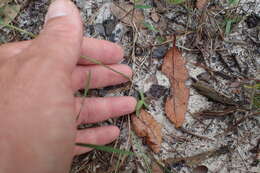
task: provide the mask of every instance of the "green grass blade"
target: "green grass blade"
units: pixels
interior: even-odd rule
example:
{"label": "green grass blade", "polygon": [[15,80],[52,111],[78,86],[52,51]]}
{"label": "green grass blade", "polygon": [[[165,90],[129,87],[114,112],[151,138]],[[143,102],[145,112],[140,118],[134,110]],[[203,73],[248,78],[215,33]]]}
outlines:
{"label": "green grass blade", "polygon": [[88,75],[85,86],[85,90],[83,95],[85,96],[83,97],[87,97],[90,86],[91,76],[91,71],[89,71]]}
{"label": "green grass blade", "polygon": [[233,20],[228,20],[226,24],[225,34],[226,36],[230,33],[232,24],[233,22]]}
{"label": "green grass blade", "polygon": [[185,2],[185,0],[168,0],[169,3],[176,4],[174,5],[180,4]]}
{"label": "green grass blade", "polygon": [[76,119],[78,120],[79,117],[82,111],[83,107],[84,106],[86,97],[87,97],[90,86],[91,76],[91,71],[89,71],[85,86],[85,89],[83,95],[84,97],[81,104],[80,110],[78,114]]}
{"label": "green grass blade", "polygon": [[141,100],[140,99],[136,105],[135,112],[136,110],[136,116],[140,116],[139,115],[144,104],[145,103]]}
{"label": "green grass blade", "polygon": [[10,24],[3,24],[1,21],[0,24],[1,25],[4,27],[5,27],[15,30],[19,32],[24,33],[32,37],[32,38],[36,38],[36,35],[32,33],[22,29]]}
{"label": "green grass blade", "polygon": [[112,147],[104,146],[89,144],[80,143],[76,143],[77,146],[91,148],[98,150],[107,152],[112,153],[114,153],[126,155],[135,155],[135,153],[131,152],[126,150],[116,149]]}
{"label": "green grass blade", "polygon": [[123,73],[120,72],[112,68],[107,65],[102,63],[102,62],[95,59],[84,56],[81,56],[81,58],[87,59],[89,61],[97,65],[100,65],[118,74],[124,77],[130,81],[132,81],[132,79],[128,76]]}

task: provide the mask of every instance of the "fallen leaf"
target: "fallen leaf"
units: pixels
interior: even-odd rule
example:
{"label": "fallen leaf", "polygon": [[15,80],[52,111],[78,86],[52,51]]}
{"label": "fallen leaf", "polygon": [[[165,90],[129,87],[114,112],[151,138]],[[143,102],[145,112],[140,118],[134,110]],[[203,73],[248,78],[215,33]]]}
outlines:
{"label": "fallen leaf", "polygon": [[208,168],[206,166],[202,165],[198,166],[197,167],[193,169],[192,173],[207,173],[208,172]]}
{"label": "fallen leaf", "polygon": [[209,0],[197,0],[196,4],[196,8],[201,9],[202,9],[207,5],[208,1]]}
{"label": "fallen leaf", "polygon": [[2,7],[1,6],[0,13],[0,28],[4,27],[3,26],[8,24],[12,22],[15,18],[19,12],[21,7],[20,5],[11,5],[7,4]]}
{"label": "fallen leaf", "polygon": [[177,48],[174,43],[174,47],[169,50],[164,58],[164,61],[162,67],[162,72],[169,78],[171,85],[171,95],[166,99],[165,108],[166,115],[170,120],[170,121],[174,123],[176,127],[181,127],[184,122],[185,118],[185,114],[187,110],[187,107],[189,95],[189,90],[190,89],[185,86],[185,82],[188,78],[188,74],[187,70],[185,66],[185,61]]}
{"label": "fallen leaf", "polygon": [[134,6],[129,4],[123,3],[121,4],[123,5],[118,6],[114,4],[111,5],[111,11],[113,14],[115,16],[124,23],[126,23],[128,25],[132,25],[132,21],[134,22],[137,27],[141,27],[144,21],[144,15],[142,9],[135,9],[133,13]]}
{"label": "fallen leaf", "polygon": [[160,147],[162,142],[162,137],[161,130],[162,126],[147,112],[145,110],[141,110],[141,111],[138,117],[136,115],[132,115],[132,121],[133,129],[138,137],[145,137],[146,141],[146,142],[151,149],[156,153],[160,151]]}

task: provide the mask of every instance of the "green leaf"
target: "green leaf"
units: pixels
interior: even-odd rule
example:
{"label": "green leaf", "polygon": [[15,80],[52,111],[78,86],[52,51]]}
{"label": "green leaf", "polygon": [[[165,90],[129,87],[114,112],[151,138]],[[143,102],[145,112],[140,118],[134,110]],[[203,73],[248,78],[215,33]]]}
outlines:
{"label": "green leaf", "polygon": [[130,151],[118,149],[116,149],[112,147],[98,145],[88,144],[80,143],[76,143],[77,146],[91,148],[98,150],[107,152],[112,153],[114,153],[126,155],[134,155],[136,154]]}
{"label": "green leaf", "polygon": [[148,29],[152,31],[157,32],[158,31],[154,26],[150,24],[145,22],[143,25]]}
{"label": "green leaf", "polygon": [[148,9],[152,8],[152,6],[146,5],[135,5],[134,8],[139,9]]}

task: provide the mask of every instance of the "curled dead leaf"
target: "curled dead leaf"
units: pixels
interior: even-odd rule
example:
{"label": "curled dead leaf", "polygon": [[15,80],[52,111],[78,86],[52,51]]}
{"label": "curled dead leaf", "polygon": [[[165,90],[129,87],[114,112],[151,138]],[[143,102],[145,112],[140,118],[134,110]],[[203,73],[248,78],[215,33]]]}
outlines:
{"label": "curled dead leaf", "polygon": [[209,0],[197,0],[196,3],[196,8],[201,9],[202,9],[207,5],[208,1]]}
{"label": "curled dead leaf", "polygon": [[160,151],[160,147],[162,142],[162,137],[161,130],[162,126],[147,112],[144,110],[142,110],[139,115],[140,116],[132,115],[132,121],[133,129],[138,137],[145,137],[146,141],[146,142],[151,149],[156,153]]}
{"label": "curled dead leaf", "polygon": [[167,53],[165,57],[164,56],[164,60],[162,68],[162,72],[169,78],[171,85],[171,94],[166,100],[165,107],[165,111],[166,115],[170,120],[170,121],[174,123],[176,127],[181,127],[184,122],[185,118],[185,114],[187,110],[188,101],[189,97],[189,90],[190,89],[185,86],[185,82],[188,78],[188,74],[187,70],[185,66],[185,61],[176,46],[174,45]]}

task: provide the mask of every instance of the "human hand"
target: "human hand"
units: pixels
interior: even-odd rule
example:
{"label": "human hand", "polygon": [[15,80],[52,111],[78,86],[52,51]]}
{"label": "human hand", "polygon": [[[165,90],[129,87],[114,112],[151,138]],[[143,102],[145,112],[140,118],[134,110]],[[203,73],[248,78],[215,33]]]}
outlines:
{"label": "human hand", "polygon": [[82,105],[82,98],[74,98],[74,92],[84,87],[88,72],[91,71],[91,75],[90,88],[97,88],[122,83],[127,81],[124,77],[109,70],[101,66],[94,65],[85,60],[79,60],[80,55],[92,57],[129,76],[133,75],[129,66],[116,64],[123,58],[123,52],[120,47],[112,43],[105,41],[82,37],[82,26],[78,11],[70,0],[56,0],[51,6],[49,10],[44,28],[40,35],[34,40],[8,44],[0,46],[0,115],[1,119],[0,124],[0,172],[9,173],[13,172],[54,173],[64,173],[69,171],[71,162],[74,155],[83,153],[91,150],[86,148],[79,148],[75,147],[75,142],[103,145],[112,142],[119,134],[119,129],[114,126],[109,126],[77,131],[77,125],[81,123],[93,123],[130,113],[134,110],[136,103],[135,98],[129,97],[87,98],[81,112],[78,120],[76,121],[77,115]]}

